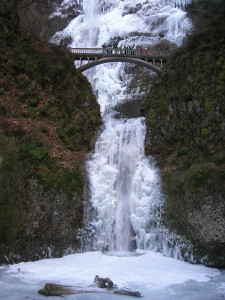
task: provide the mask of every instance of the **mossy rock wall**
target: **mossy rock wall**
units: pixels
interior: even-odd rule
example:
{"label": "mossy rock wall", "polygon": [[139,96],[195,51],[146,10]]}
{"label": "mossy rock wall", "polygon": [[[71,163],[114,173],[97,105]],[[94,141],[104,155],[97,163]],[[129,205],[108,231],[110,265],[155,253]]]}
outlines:
{"label": "mossy rock wall", "polygon": [[225,202],[225,109],[225,79],[224,75],[225,65],[225,34],[224,19],[225,5],[223,1],[214,0],[212,1],[196,1],[187,8],[190,16],[195,15],[196,28],[182,47],[174,52],[164,73],[155,79],[147,99],[142,106],[142,112],[146,119],[146,153],[155,156],[161,170],[163,190],[165,197],[163,222],[172,230],[190,240],[194,247],[194,255],[195,261],[203,262],[211,266],[225,267],[225,212],[224,208]]}
{"label": "mossy rock wall", "polygon": [[87,79],[76,70],[72,56],[67,50],[47,42],[28,32],[24,31],[10,15],[2,16],[0,12],[0,41],[1,45],[0,54],[0,263],[10,263],[25,260],[33,260],[52,256],[58,257],[70,251],[77,251],[79,247],[78,230],[82,225],[85,178],[85,157],[91,150],[99,127],[101,123],[100,110],[92,91],[91,86]]}
{"label": "mossy rock wall", "polygon": [[78,231],[82,224],[83,206],[83,196],[79,191],[85,187],[82,182],[79,190],[75,190],[70,197],[64,191],[60,191],[54,188],[44,186],[34,177],[27,177],[28,165],[24,163],[20,156],[19,147],[12,139],[1,134],[0,137],[0,155],[1,159],[0,174],[1,198],[0,223],[1,240],[0,247],[0,263],[16,262],[51,257],[59,257],[66,253],[70,253],[79,249]]}

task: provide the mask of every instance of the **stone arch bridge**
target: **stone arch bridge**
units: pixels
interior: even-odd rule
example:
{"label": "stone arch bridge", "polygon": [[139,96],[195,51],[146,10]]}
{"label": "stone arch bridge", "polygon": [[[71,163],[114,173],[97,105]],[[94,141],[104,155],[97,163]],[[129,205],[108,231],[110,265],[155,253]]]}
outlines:
{"label": "stone arch bridge", "polygon": [[[125,49],[113,48],[115,49],[107,48],[69,48],[73,55],[74,59],[80,61],[80,65],[77,69],[82,72],[97,65],[106,63],[117,62],[125,62],[134,63],[152,70],[157,73],[161,73],[164,65],[167,61],[167,60],[170,55],[169,51],[142,50],[136,49]],[[85,62],[85,64],[82,63]]]}

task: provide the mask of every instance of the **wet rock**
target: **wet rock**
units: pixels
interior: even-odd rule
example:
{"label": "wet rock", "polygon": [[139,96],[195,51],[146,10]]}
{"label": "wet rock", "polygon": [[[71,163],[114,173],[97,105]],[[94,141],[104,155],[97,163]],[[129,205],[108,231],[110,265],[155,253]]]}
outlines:
{"label": "wet rock", "polygon": [[94,281],[95,284],[100,288],[107,288],[109,290],[113,290],[111,289],[116,288],[116,284],[115,286],[114,283],[108,278],[101,278],[97,275],[96,274]]}
{"label": "wet rock", "polygon": [[74,287],[63,285],[52,283],[46,283],[44,289],[39,290],[39,294],[41,294],[47,296],[59,296],[75,294],[86,293],[102,293],[102,292],[118,294],[123,295],[127,295],[137,297],[142,297],[140,292],[129,289],[124,287],[119,289],[109,278],[102,278],[97,275],[96,274],[94,281],[94,285],[98,287],[97,288],[92,285],[85,288]]}
{"label": "wet rock", "polygon": [[121,289],[115,290],[114,292],[115,294],[126,295],[137,297],[142,297],[140,292],[136,291],[133,291],[127,288],[123,288]]}
{"label": "wet rock", "polygon": [[127,101],[121,104],[117,105],[114,109],[114,110],[116,113],[115,118],[122,118],[120,117],[127,118],[136,118],[141,117],[140,108],[141,110],[141,105],[142,101],[141,101],[135,100],[137,101]]}
{"label": "wet rock", "polygon": [[138,297],[141,297],[141,293],[137,291],[134,291],[130,289],[124,287],[119,289],[109,278],[102,278],[97,275],[96,274],[94,281],[95,284],[100,288],[106,289],[109,290],[113,290],[113,293],[122,295],[126,295]]}
{"label": "wet rock", "polygon": [[51,283],[47,283],[44,288],[44,289],[39,290],[39,294],[41,294],[47,296],[58,296],[74,294],[74,291],[69,288],[62,285]]}

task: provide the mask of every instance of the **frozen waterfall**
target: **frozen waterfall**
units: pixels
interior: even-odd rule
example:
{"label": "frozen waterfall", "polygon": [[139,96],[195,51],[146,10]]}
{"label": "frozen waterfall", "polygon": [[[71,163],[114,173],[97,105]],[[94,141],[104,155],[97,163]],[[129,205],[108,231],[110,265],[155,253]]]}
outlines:
{"label": "frozen waterfall", "polygon": [[[130,119],[114,119],[113,108],[131,96],[127,90],[123,78],[130,79],[126,76],[123,63],[113,63],[96,67],[85,72],[91,84],[101,109],[104,125],[95,145],[95,149],[87,161],[88,187],[87,199],[85,206],[85,228],[81,236],[83,244],[82,250],[93,250],[126,251],[138,248],[159,250],[167,254],[171,254],[167,241],[171,239],[168,235],[163,235],[160,226],[160,214],[162,199],[160,188],[160,179],[152,159],[145,156],[144,146],[145,132],[144,118]],[[100,47],[104,44],[117,43],[117,45],[138,47],[138,45],[151,46],[159,42],[163,36],[171,42],[180,45],[187,32],[191,29],[191,24],[185,12],[175,6],[173,1],[151,0],[152,1],[139,0],[139,2],[127,0],[122,1],[116,0],[83,0],[83,13],[76,18],[61,32],[56,33],[51,41],[57,42],[62,38],[71,36],[73,41],[70,47],[89,47],[93,46]],[[179,257],[179,251],[174,255]]]}
{"label": "frozen waterfall", "polygon": [[144,151],[145,126],[143,118],[131,119],[122,119],[116,120],[110,117],[105,120],[105,128],[96,142],[95,149],[87,164],[90,187],[90,203],[95,211],[95,218],[89,222],[92,226],[93,242],[93,249],[98,250],[107,249],[111,251],[128,251],[137,246],[142,248],[152,246],[150,244],[156,236],[155,227],[157,220],[157,209],[160,204],[160,194],[159,181],[156,169],[145,156]]}

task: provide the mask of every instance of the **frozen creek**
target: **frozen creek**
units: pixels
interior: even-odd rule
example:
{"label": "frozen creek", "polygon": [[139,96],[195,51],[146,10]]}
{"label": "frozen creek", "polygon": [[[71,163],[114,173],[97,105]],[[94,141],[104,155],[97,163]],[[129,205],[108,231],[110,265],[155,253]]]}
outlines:
{"label": "frozen creek", "polygon": [[[92,284],[95,276],[108,277],[120,287],[127,287],[141,292],[143,299],[156,300],[215,300],[225,298],[225,271],[187,263],[168,256],[179,257],[179,248],[172,252],[167,245],[167,241],[172,237],[165,235],[159,226],[160,216],[160,207],[162,199],[160,188],[160,178],[152,160],[146,157],[144,151],[145,124],[143,118],[131,119],[114,119],[113,107],[131,97],[127,94],[126,85],[121,78],[130,79],[126,75],[122,64],[109,64],[97,67],[85,74],[91,82],[101,108],[104,125],[96,143],[95,148],[87,163],[87,170],[89,178],[89,194],[85,220],[86,230],[82,237],[84,253],[68,255],[62,258],[41,260],[36,262],[29,262],[0,267],[0,299],[17,300],[27,299],[33,300],[46,298],[36,293],[48,282],[63,284],[85,288]],[[158,43],[163,32],[164,37],[179,46],[185,34],[192,26],[183,11],[174,8],[174,1],[151,0],[147,1],[143,0],[136,1],[126,0],[82,0],[84,13],[74,19],[64,31],[56,33],[52,40],[58,42],[65,37],[71,36],[73,41],[71,46],[76,47],[100,46],[119,36],[121,46]],[[109,299],[132,299],[132,297],[101,293],[103,294],[85,294],[64,296],[64,299],[102,300]],[[65,0],[62,5],[69,5],[71,0]],[[129,253],[135,242],[137,249]],[[128,13],[136,10],[135,14]],[[105,253],[101,250],[110,250]]]}
{"label": "frozen creek", "polygon": [[[15,300],[31,300],[46,299],[46,297],[38,294],[37,291],[43,287],[45,283],[52,282],[74,286],[82,287],[86,287],[92,284],[96,274],[102,277],[109,277],[120,287],[127,287],[141,292],[143,299],[150,300],[165,300],[169,299],[178,300],[217,300],[222,299],[225,295],[225,271],[220,271],[216,269],[212,269],[199,265],[192,265],[169,257],[165,257],[161,254],[150,251],[137,251],[137,255],[126,253],[118,253],[115,257],[113,253],[105,254],[96,251],[70,255],[57,259],[48,259],[35,262],[22,263],[5,267],[0,267],[0,299]],[[135,299],[132,297],[101,293],[103,294],[85,294],[64,296],[64,299],[100,300]],[[54,297],[54,299],[62,299],[62,297]]]}

